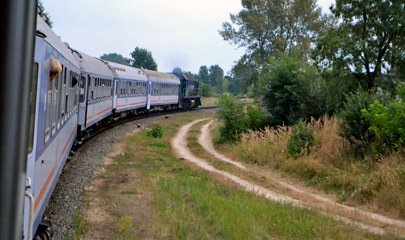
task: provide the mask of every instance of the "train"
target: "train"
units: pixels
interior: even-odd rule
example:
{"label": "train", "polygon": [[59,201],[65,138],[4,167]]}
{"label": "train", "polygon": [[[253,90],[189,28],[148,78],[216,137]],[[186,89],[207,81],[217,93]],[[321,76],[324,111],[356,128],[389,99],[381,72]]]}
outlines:
{"label": "train", "polygon": [[125,65],[99,59],[72,48],[57,36],[41,16],[37,14],[37,21],[33,70],[30,91],[30,117],[27,165],[26,197],[24,201],[24,226],[23,233],[24,239],[30,239],[42,240],[51,238],[48,220],[44,219],[44,212],[53,192],[59,177],[74,144],[95,127],[115,119],[124,117],[129,114],[142,114],[153,111],[162,111],[176,109],[192,109],[201,106],[198,81],[192,80],[182,73],[166,73],[144,69],[140,69]]}

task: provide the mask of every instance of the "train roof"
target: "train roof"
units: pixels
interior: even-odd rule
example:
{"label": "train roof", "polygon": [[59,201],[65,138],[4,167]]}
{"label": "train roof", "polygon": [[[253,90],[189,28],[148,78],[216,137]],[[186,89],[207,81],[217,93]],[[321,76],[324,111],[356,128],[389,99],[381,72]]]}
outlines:
{"label": "train roof", "polygon": [[180,82],[179,78],[172,74],[159,72],[150,70],[143,69],[143,70],[147,76],[150,81],[159,82],[177,83],[181,83]]}
{"label": "train roof", "polygon": [[114,74],[107,64],[101,60],[95,57],[90,56],[85,53],[78,51],[73,50],[74,55],[78,61],[82,72],[84,72],[92,74],[96,74],[101,75],[107,77],[112,77],[112,79],[115,75]]}
{"label": "train roof", "polygon": [[40,32],[41,35],[43,35],[43,39],[52,46],[69,61],[78,68],[80,67],[79,64],[72,53],[67,44],[62,42],[59,36],[57,36],[44,20],[42,18],[40,15],[37,15],[37,32]]}
{"label": "train roof", "polygon": [[116,77],[125,79],[142,80],[147,81],[148,79],[146,75],[143,70],[122,64],[116,63],[110,61],[106,61],[111,69],[112,69]]}

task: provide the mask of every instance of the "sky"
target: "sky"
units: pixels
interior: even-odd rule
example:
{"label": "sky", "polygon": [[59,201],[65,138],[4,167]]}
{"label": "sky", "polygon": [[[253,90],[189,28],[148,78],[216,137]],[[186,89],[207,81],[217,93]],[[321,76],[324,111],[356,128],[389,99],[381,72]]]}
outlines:
{"label": "sky", "polygon": [[[229,21],[229,15],[239,12],[242,8],[240,0],[116,0],[71,0],[67,1],[55,0],[42,0],[43,5],[53,21],[53,30],[66,42],[73,48],[93,56],[98,57],[106,53],[117,53],[129,58],[131,52],[137,47],[145,48],[151,52],[158,66],[158,70],[164,72],[171,72],[176,66],[184,70],[198,73],[199,67],[203,65],[209,66],[217,64],[228,73],[237,60],[243,55],[244,51],[224,41],[218,32],[221,28],[223,22]],[[318,4],[324,12],[329,12],[328,8],[336,0],[318,0]]]}

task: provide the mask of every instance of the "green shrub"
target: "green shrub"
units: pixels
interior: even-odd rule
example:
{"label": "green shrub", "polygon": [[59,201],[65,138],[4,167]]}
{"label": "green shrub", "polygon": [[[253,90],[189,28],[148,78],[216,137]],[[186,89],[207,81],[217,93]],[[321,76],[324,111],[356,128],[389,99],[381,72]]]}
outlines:
{"label": "green shrub", "polygon": [[292,134],[288,142],[287,149],[288,147],[288,153],[292,155],[293,156],[297,157],[304,154],[309,154],[311,149],[314,145],[315,144],[315,140],[314,135],[312,129],[303,122],[298,122],[300,123],[295,124],[292,129]]}
{"label": "green shrub", "polygon": [[268,118],[265,113],[261,112],[256,106],[248,106],[247,108],[245,118],[246,116],[246,127],[251,130],[256,130],[263,129],[268,123]]}
{"label": "green shrub", "polygon": [[370,126],[369,120],[365,119],[361,112],[363,109],[367,109],[376,97],[370,93],[362,91],[360,91],[355,94],[349,95],[346,102],[343,107],[339,115],[341,122],[340,126],[339,133],[342,137],[344,137],[350,142],[352,147],[355,151],[355,155],[363,155],[368,148],[369,143],[373,140],[373,136],[368,130]]}
{"label": "green shrub", "polygon": [[162,126],[161,126],[158,124],[153,124],[151,130],[150,130],[145,134],[148,136],[155,138],[162,138],[163,136],[163,130]]}
{"label": "green shrub", "polygon": [[362,157],[367,153],[370,152],[370,144],[374,141],[375,137],[375,132],[369,130],[371,126],[370,118],[366,118],[362,111],[369,109],[372,104],[376,101],[384,103],[387,103],[390,97],[388,93],[383,91],[375,92],[358,91],[356,94],[348,95],[347,100],[339,114],[339,117],[341,121],[339,132],[340,135],[345,138],[350,142],[352,149],[357,156]]}
{"label": "green shrub", "polygon": [[241,133],[247,131],[245,114],[243,107],[243,103],[234,96],[226,95],[222,95],[219,97],[218,106],[219,110],[218,117],[222,124],[219,129],[220,136],[219,141],[222,142],[233,142],[238,140]]}
{"label": "green shrub", "polygon": [[372,143],[372,149],[378,153],[386,153],[395,150],[404,145],[405,141],[405,86],[398,87],[398,99],[395,99],[385,106],[378,100],[374,101],[369,107],[368,109],[362,109],[362,115],[365,120],[369,122],[369,133],[375,136]]}
{"label": "green shrub", "polygon": [[201,95],[204,97],[212,97],[217,95],[214,89],[209,85],[205,83],[201,82],[200,81]]}

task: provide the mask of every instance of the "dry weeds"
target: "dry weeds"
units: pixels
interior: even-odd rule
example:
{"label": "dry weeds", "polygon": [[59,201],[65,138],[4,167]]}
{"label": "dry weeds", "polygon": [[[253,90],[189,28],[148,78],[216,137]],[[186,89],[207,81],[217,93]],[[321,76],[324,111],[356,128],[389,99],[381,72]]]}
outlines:
{"label": "dry weeds", "polygon": [[324,117],[316,121],[312,120],[308,125],[313,129],[316,143],[310,154],[295,158],[288,155],[287,150],[287,142],[291,135],[291,127],[267,128],[261,131],[251,131],[242,135],[240,143],[229,149],[231,158],[242,161],[281,170],[324,190],[335,192],[339,200],[359,206],[361,205],[379,212],[382,212],[391,216],[403,219],[405,218],[405,153],[400,151],[384,157],[360,160],[351,156],[346,147],[345,139],[338,135],[339,120],[334,117]]}

